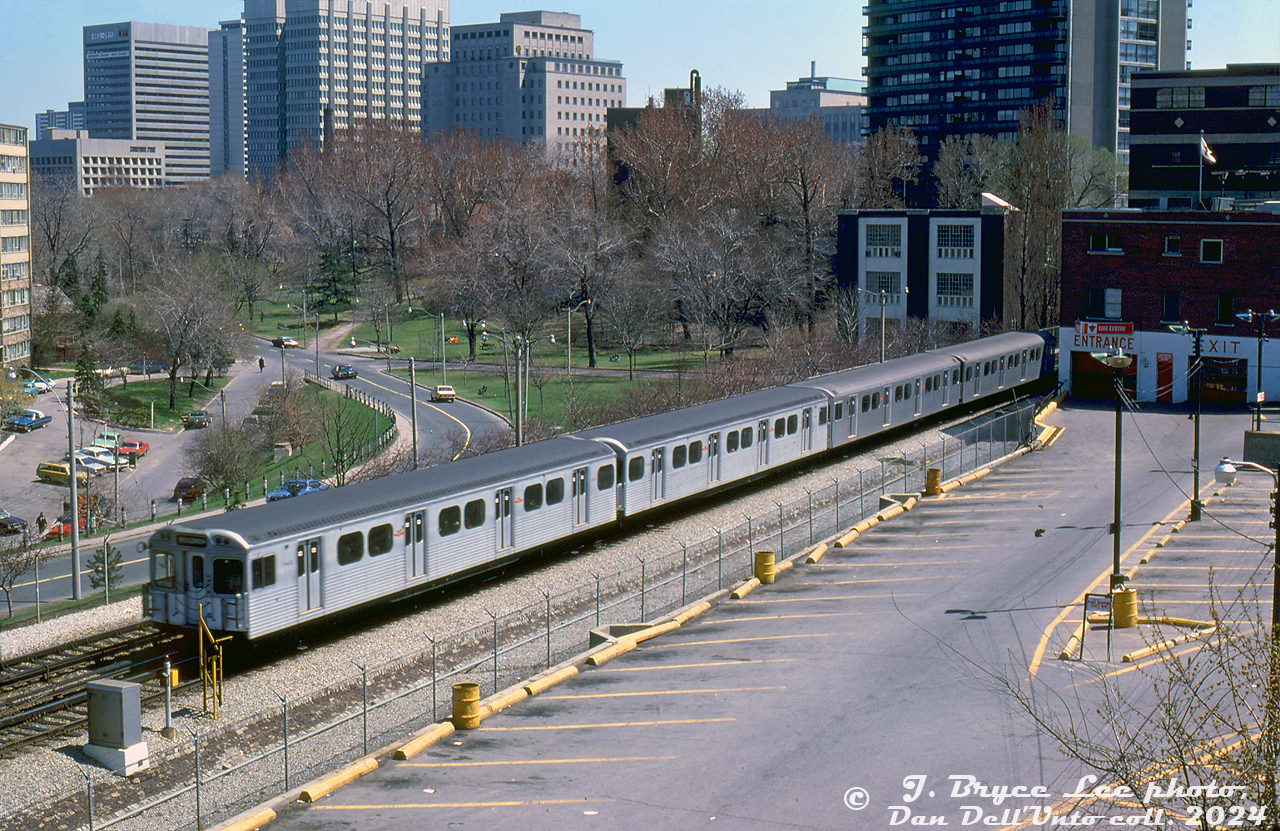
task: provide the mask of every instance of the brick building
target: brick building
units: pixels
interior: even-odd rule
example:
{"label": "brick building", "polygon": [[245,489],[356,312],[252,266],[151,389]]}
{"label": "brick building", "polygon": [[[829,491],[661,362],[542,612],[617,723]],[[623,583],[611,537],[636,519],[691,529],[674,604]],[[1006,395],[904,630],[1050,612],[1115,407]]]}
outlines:
{"label": "brick building", "polygon": [[[1264,211],[1219,212],[1096,210],[1064,212],[1062,233],[1061,338],[1060,378],[1078,395],[1111,397],[1111,370],[1092,358],[1089,353],[1121,350],[1136,357],[1124,380],[1138,401],[1180,402],[1188,398],[1188,372],[1193,351],[1193,336],[1170,331],[1170,325],[1185,322],[1203,331],[1203,401],[1240,404],[1252,402],[1259,375],[1257,324],[1237,318],[1242,312],[1265,312],[1280,305],[1280,263],[1274,255],[1280,244],[1280,214]],[[1261,382],[1267,400],[1280,400],[1280,323],[1268,323],[1263,331],[1274,339],[1263,344]]]}

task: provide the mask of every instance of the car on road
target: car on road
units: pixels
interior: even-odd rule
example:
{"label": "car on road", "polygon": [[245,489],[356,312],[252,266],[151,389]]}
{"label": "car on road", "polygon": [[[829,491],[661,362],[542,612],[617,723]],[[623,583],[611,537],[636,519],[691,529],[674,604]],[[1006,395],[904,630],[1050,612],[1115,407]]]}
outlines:
{"label": "car on road", "polygon": [[41,379],[29,379],[23,382],[23,389],[27,394],[34,395],[52,392],[53,386],[51,382]]}
{"label": "car on road", "polygon": [[3,423],[5,429],[15,432],[28,432],[51,423],[52,418],[39,410],[28,409],[6,419]]}
{"label": "car on road", "polygon": [[0,518],[0,534],[5,536],[21,534],[25,533],[28,527],[27,520],[9,515]]}
{"label": "car on road", "polygon": [[204,410],[195,410],[181,417],[185,428],[203,428],[209,426],[212,422],[212,416]]}
{"label": "car on road", "polygon": [[[92,475],[98,475],[104,473],[109,469],[109,465],[101,461],[94,455],[85,453],[83,448],[76,451],[75,458],[78,467],[85,470]],[[69,454],[64,454],[61,461],[66,464],[69,459]]]}
{"label": "car on road", "polygon": [[136,464],[137,460],[146,455],[149,450],[149,443],[139,439],[125,439],[117,446],[120,454],[131,459]]}
{"label": "car on road", "polygon": [[328,490],[329,486],[323,482],[313,479],[291,479],[284,482],[281,488],[267,494],[267,501],[271,502],[307,494]]}
{"label": "car on road", "polygon": [[300,348],[300,345],[296,338],[285,336],[275,338],[272,342],[272,346],[279,348]]}
{"label": "car on road", "polygon": [[448,385],[439,385],[433,388],[430,399],[434,402],[450,402],[456,400],[456,393],[453,387]]}
{"label": "car on road", "polygon": [[128,370],[130,374],[155,374],[167,372],[167,367],[162,361],[151,359],[146,359],[129,364]]}
{"label": "car on road", "polygon": [[107,471],[127,467],[128,463],[126,458],[116,453],[114,449],[93,445],[80,448],[78,456],[83,459],[92,459],[104,465]]}
{"label": "car on road", "polygon": [[174,488],[172,500],[177,501],[192,501],[198,498],[204,493],[207,488],[206,484],[198,478],[194,477],[184,477],[179,479]]}
{"label": "car on road", "polygon": [[334,380],[339,380],[348,379],[357,377],[357,372],[354,367],[347,365],[337,365],[333,367],[331,374]]}

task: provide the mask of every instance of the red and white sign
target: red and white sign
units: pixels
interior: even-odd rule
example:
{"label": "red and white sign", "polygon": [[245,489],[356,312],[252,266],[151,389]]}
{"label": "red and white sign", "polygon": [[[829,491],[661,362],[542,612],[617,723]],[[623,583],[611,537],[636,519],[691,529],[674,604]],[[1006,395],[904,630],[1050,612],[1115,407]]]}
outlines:
{"label": "red and white sign", "polygon": [[1131,322],[1102,322],[1076,321],[1075,326],[1077,334],[1104,335],[1133,335],[1135,325]]}
{"label": "red and white sign", "polygon": [[1071,347],[1075,351],[1098,351],[1136,353],[1136,340],[1134,336],[1134,324],[1130,322],[1102,322],[1076,321]]}
{"label": "red and white sign", "polygon": [[1111,611],[1111,595],[1090,594],[1086,594],[1086,614],[1096,614],[1109,615]]}

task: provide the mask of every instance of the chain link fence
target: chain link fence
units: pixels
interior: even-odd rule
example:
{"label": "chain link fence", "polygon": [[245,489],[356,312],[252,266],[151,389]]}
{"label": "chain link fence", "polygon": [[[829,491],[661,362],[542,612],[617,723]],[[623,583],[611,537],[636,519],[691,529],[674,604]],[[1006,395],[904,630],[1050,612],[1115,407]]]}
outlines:
{"label": "chain link fence", "polygon": [[[755,550],[770,549],[782,560],[880,511],[882,496],[923,492],[928,468],[939,468],[945,481],[992,462],[1033,441],[1035,403],[1025,402],[980,417],[915,451],[879,461],[878,465],[832,479],[831,484],[728,528],[612,574],[596,575],[593,582],[566,593],[544,595],[540,602],[510,614],[490,614],[490,622],[430,643],[429,648],[362,671],[300,699],[281,700],[279,710],[229,725],[151,757],[151,775],[94,782],[88,775],[84,786],[56,797],[51,804],[67,828],[137,830],[205,828],[334,770],[450,715],[454,682],[478,682],[481,699],[585,650],[591,630],[612,624],[649,621],[751,576]],[[50,800],[4,818],[4,827],[26,827],[21,821],[50,816]]]}

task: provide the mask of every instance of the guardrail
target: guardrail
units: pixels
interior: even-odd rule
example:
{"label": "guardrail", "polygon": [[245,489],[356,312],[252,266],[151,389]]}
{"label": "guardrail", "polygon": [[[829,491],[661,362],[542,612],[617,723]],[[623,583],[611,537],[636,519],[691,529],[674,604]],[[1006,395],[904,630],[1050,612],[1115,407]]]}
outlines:
{"label": "guardrail", "polygon": [[[151,765],[165,768],[171,776],[133,781],[120,777],[72,789],[1,819],[0,826],[19,827],[33,818],[68,817],[67,827],[98,829],[201,829],[325,774],[449,715],[452,683],[459,680],[479,682],[481,699],[586,649],[590,631],[605,625],[651,620],[751,576],[754,550],[767,547],[781,559],[880,512],[883,495],[924,492],[928,468],[939,468],[943,481],[980,468],[1032,441],[1036,402],[1022,402],[972,421],[939,441],[854,474],[833,478],[831,484],[704,539],[682,543],[675,549],[561,594],[544,593],[542,601],[512,613],[491,615],[489,623],[430,642],[430,648],[403,656],[281,704],[280,710],[246,719],[152,756]],[[218,749],[235,748],[235,763],[219,757]],[[171,775],[184,770],[183,783],[174,788]],[[333,716],[334,704],[347,704],[343,713]]]}

